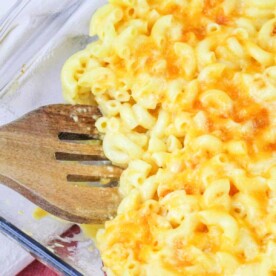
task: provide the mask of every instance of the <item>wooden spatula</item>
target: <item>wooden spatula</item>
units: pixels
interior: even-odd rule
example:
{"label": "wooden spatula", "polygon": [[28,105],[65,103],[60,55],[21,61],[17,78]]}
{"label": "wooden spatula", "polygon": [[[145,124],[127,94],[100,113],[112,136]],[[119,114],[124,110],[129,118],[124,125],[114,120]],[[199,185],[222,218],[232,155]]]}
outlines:
{"label": "wooden spatula", "polygon": [[109,219],[116,214],[116,210],[121,199],[115,186],[122,171],[120,168],[111,165],[104,155],[101,147],[99,134],[94,126],[96,118],[101,115],[97,107],[77,105],[49,105],[38,109],[28,114],[16,121],[0,128],[0,182],[15,190],[45,210],[58,217],[78,223],[100,223]]}

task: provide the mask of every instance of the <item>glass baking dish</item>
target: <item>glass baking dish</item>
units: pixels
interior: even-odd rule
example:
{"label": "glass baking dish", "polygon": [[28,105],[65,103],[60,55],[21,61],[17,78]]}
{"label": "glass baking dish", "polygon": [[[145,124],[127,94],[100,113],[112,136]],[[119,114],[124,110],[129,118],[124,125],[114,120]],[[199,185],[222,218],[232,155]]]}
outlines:
{"label": "glass baking dish", "polygon": [[[107,1],[95,0],[62,0],[58,1],[52,0],[45,1],[41,0],[17,0],[4,16],[0,20],[0,126],[7,123],[40,106],[55,103],[63,103],[61,90],[60,73],[63,64],[68,57],[85,46],[92,38],[87,35],[91,16],[99,6],[103,5]],[[85,236],[78,226],[47,216],[39,220],[34,219],[32,215],[36,206],[18,194],[0,184],[0,232],[8,236],[26,248],[37,258],[46,263],[60,273],[66,275],[105,275],[101,269],[102,265],[99,253],[92,240]],[[67,235],[63,233],[67,231]]]}

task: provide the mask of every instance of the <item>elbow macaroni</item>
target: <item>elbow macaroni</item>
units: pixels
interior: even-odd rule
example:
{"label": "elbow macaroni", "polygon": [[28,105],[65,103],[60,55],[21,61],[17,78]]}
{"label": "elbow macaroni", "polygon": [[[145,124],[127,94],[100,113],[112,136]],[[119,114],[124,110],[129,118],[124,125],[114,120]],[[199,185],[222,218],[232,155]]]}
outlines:
{"label": "elbow macaroni", "polygon": [[273,275],[276,270],[276,221],[276,162],[276,0],[231,0],[213,1],[193,0],[189,1],[169,0],[110,0],[108,4],[97,11],[91,20],[90,35],[97,35],[99,39],[66,61],[61,74],[64,97],[69,103],[92,104],[97,103],[103,115],[96,123],[97,130],[103,134],[103,149],[105,154],[114,164],[125,168],[120,180],[119,190],[124,198],[119,206],[117,217],[105,223],[105,227],[98,232],[97,240],[107,275],[242,275]]}

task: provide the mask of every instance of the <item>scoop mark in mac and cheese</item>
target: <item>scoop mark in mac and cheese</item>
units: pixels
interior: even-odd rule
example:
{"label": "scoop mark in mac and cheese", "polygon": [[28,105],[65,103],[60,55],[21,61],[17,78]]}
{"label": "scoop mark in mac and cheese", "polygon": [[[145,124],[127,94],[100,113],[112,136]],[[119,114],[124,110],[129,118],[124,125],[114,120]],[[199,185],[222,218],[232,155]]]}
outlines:
{"label": "scoop mark in mac and cheese", "polygon": [[108,4],[97,11],[91,20],[90,33],[100,38],[67,60],[62,71],[62,83],[65,98],[71,103],[98,104],[104,116],[97,121],[96,127],[104,134],[103,147],[106,155],[115,164],[126,168],[120,179],[120,191],[124,198],[119,208],[117,217],[105,223],[105,227],[98,232],[97,238],[107,275],[272,275],[276,270],[276,77],[276,0],[226,0],[222,1],[202,0],[179,1],[175,0],[110,0]]}

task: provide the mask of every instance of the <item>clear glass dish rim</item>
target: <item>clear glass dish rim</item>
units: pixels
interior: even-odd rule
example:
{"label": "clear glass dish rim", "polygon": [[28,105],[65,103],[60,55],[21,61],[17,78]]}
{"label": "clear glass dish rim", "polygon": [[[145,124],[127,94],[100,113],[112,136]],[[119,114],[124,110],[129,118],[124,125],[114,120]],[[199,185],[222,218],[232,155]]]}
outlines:
{"label": "clear glass dish rim", "polygon": [[40,243],[31,237],[26,234],[7,220],[0,216],[0,232],[17,243],[32,255],[38,260],[48,266],[55,271],[64,275],[81,276],[84,275],[78,271],[59,257],[52,252]]}

